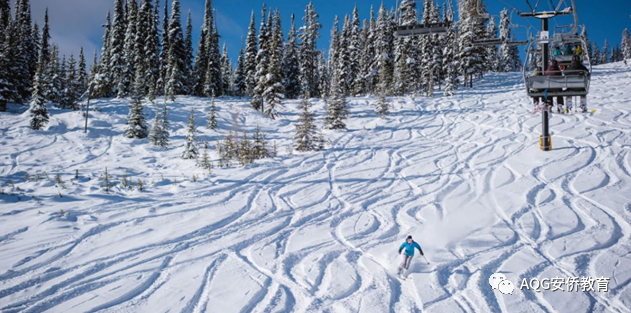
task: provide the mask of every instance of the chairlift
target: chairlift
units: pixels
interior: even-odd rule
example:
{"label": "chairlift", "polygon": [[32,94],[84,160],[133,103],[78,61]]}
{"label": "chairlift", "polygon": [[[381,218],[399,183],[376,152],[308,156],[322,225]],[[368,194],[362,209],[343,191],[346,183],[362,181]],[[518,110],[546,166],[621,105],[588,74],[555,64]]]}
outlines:
{"label": "chairlift", "polygon": [[447,33],[452,25],[451,21],[444,21],[435,23],[419,24],[417,16],[414,16],[415,20],[413,22],[409,21],[404,21],[403,17],[408,10],[415,10],[417,1],[409,0],[403,0],[399,9],[398,10],[397,24],[394,35],[398,38],[415,36],[432,35],[443,34]]}
{"label": "chairlift", "polygon": [[[565,97],[588,96],[590,87],[592,67],[588,54],[584,53],[581,59],[584,65],[586,61],[588,71],[580,73],[568,70],[561,70],[560,76],[544,76],[545,67],[541,66],[541,76],[533,76],[536,71],[529,71],[530,66],[530,62],[537,62],[533,59],[534,51],[532,47],[549,40],[544,39],[540,39],[532,42],[528,45],[526,62],[523,68],[523,76],[527,93],[529,97]],[[580,44],[584,51],[587,51],[587,43],[581,38],[564,38],[563,43]],[[561,56],[564,57],[569,57],[571,63],[571,59],[574,55]]]}

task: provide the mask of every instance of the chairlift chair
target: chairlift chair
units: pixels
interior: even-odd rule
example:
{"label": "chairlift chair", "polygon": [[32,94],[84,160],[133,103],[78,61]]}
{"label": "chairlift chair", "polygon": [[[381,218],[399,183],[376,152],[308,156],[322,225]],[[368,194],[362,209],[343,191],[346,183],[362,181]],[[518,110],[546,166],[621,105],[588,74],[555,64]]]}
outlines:
{"label": "chairlift chair", "polygon": [[[545,70],[545,66],[541,68],[542,72],[542,76],[533,76],[534,72],[528,70],[530,67],[530,62],[534,62],[533,57],[533,46],[548,40],[546,39],[540,39],[531,42],[528,46],[527,58],[523,68],[523,76],[527,93],[529,97],[565,97],[588,96],[591,80],[591,75],[592,69],[590,60],[586,53],[582,60],[587,62],[587,66],[588,71],[584,73],[573,73],[569,70],[561,71],[562,76],[544,76]],[[563,42],[580,43],[586,52],[586,42],[581,38],[565,38]],[[570,58],[575,55],[569,55]]]}

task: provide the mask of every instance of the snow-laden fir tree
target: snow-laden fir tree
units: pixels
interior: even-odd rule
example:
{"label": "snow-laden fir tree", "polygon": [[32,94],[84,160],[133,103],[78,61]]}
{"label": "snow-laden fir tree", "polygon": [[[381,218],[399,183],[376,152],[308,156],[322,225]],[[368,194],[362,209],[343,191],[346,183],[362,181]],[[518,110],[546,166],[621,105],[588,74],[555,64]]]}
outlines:
{"label": "snow-laden fir tree", "polygon": [[380,8],[376,26],[377,30],[375,63],[378,75],[377,80],[381,89],[380,92],[385,92],[386,94],[390,94],[392,90],[393,64],[393,57],[394,39],[392,27],[391,15],[385,8],[384,2]]}
{"label": "snow-laden fir tree", "polygon": [[460,21],[459,36],[458,40],[459,48],[460,72],[464,74],[465,82],[465,86],[472,87],[474,75],[480,77],[484,71],[484,48],[480,47],[472,47],[473,39],[484,37],[485,28],[483,19],[479,18],[476,7],[476,2],[467,0],[459,0],[458,5]]}
{"label": "snow-laden fir tree", "polygon": [[[487,67],[489,71],[494,72],[499,72],[501,64],[497,46],[494,45],[487,47],[486,51],[487,55]],[[486,30],[486,38],[497,38],[497,30],[495,18],[492,16],[487,25]],[[500,19],[500,28],[504,20]]]}
{"label": "snow-laden fir tree", "polygon": [[325,52],[321,50],[318,50],[317,57],[316,76],[317,88],[317,92],[316,97],[327,98],[329,93],[330,78],[330,74],[328,68],[328,64],[325,56]]}
{"label": "snow-laden fir tree", "polygon": [[198,152],[196,136],[196,125],[194,111],[192,108],[191,111],[187,128],[187,134],[185,140],[185,146],[181,156],[184,159],[197,159],[198,155]]}
{"label": "snow-laden fir tree", "polygon": [[247,89],[246,80],[245,57],[243,46],[241,46],[238,57],[237,62],[237,66],[234,75],[234,79],[233,83],[234,87],[234,92],[236,96],[245,96]]}
{"label": "snow-laden fir tree", "polygon": [[101,52],[101,57],[96,72],[92,71],[93,74],[91,83],[93,87],[93,98],[109,97],[112,96],[112,84],[110,80],[109,70],[110,62],[110,46],[111,20],[111,13],[108,11],[106,19],[106,24],[102,25],[104,27],[103,44]]}
{"label": "snow-laden fir tree", "polygon": [[[167,83],[165,83],[169,80],[168,73],[168,58],[170,44],[169,43],[169,22],[170,16],[168,8],[169,4],[168,0],[165,0],[163,17],[162,28],[162,38],[160,56],[160,64],[158,86],[160,88],[166,88]],[[156,1],[156,10],[159,4]],[[166,95],[166,89],[165,90]]]}
{"label": "snow-laden fir tree", "polygon": [[609,49],[608,42],[605,38],[605,41],[602,50],[600,50],[600,53],[598,57],[599,59],[598,63],[601,64],[605,64],[609,63]]}
{"label": "snow-laden fir tree", "polygon": [[148,137],[149,143],[156,146],[160,146],[159,142],[160,134],[162,133],[161,124],[162,126],[161,116],[161,112],[157,104],[155,106],[155,113],[154,120],[149,133]]}
{"label": "snow-laden fir tree", "polygon": [[[443,77],[443,63],[442,44],[444,36],[440,35],[430,35],[430,39],[431,37],[433,42],[432,49],[432,57],[431,61],[432,75],[433,75],[432,80],[435,84],[438,84],[439,91],[441,89]],[[433,4],[430,15],[432,23],[437,23],[441,22],[440,6]]]}
{"label": "snow-laden fir tree", "polygon": [[[271,31],[268,26],[268,21],[266,16],[267,10],[266,5],[263,4],[261,22],[259,28],[259,34],[258,38],[259,46],[256,58],[256,71],[254,77],[256,84],[255,88],[253,89],[252,100],[251,104],[254,109],[262,111],[264,110],[264,103],[263,94],[265,90],[266,77],[268,73],[269,59],[271,52],[270,46],[271,36]],[[269,18],[271,21],[271,14]]]}
{"label": "snow-laden fir tree", "polygon": [[180,95],[185,93],[186,65],[186,51],[181,22],[179,0],[173,0],[172,4],[171,15],[169,21],[168,36],[169,40],[168,55],[168,62],[166,76],[167,80],[165,88],[165,94],[171,101],[175,101],[175,95]]}
{"label": "snow-laden fir tree", "polygon": [[43,95],[41,88],[41,78],[44,71],[44,67],[42,57],[40,52],[40,60],[36,74],[33,87],[33,93],[31,98],[30,109],[30,125],[31,129],[36,130],[41,130],[48,123],[49,119],[48,111],[46,105],[46,101]]}
{"label": "snow-laden fir tree", "polygon": [[189,9],[186,30],[186,34],[184,42],[185,48],[184,69],[185,73],[184,74],[184,94],[191,94],[192,92],[194,82],[193,81],[193,75],[194,71],[193,66],[194,53],[193,46],[193,36],[192,34],[193,30],[191,12]]}
{"label": "snow-laden fir tree", "polygon": [[213,94],[218,95],[223,95],[225,90],[222,90],[221,54],[219,48],[219,36],[216,25],[214,26],[207,41],[208,45],[208,67],[206,73],[206,77],[204,81],[204,95],[208,97]]}
{"label": "snow-laden fir tree", "polygon": [[381,82],[379,88],[377,101],[375,103],[375,113],[379,115],[383,118],[389,114],[389,109],[390,105],[387,98],[389,91],[389,87],[387,83],[386,84],[387,77],[384,76],[387,75],[385,70],[380,70],[380,80]]}
{"label": "snow-laden fir tree", "polygon": [[348,75],[350,83],[348,87],[348,95],[355,95],[355,90],[357,90],[358,86],[361,82],[358,78],[359,74],[359,61],[362,47],[361,42],[361,34],[359,14],[358,9],[356,4],[353,11],[353,16],[351,29],[349,43],[347,47],[346,47],[350,62],[350,67]]}
{"label": "snow-laden fir tree", "polygon": [[298,54],[299,50],[298,49],[297,37],[295,25],[295,15],[292,13],[291,20],[291,25],[288,36],[287,41],[283,50],[283,66],[285,82],[285,96],[289,99],[295,99],[301,94],[301,86],[299,78],[300,76],[300,70]]}
{"label": "snow-laden fir tree", "polygon": [[130,105],[130,109],[127,120],[127,125],[125,131],[125,135],[127,138],[140,139],[146,138],[148,135],[148,128],[146,124],[146,120],[144,115],[142,102],[143,100],[142,91],[143,87],[143,77],[142,73],[138,73],[136,77],[134,89],[134,94],[132,97],[132,101]]}
{"label": "snow-laden fir tree", "polygon": [[42,83],[43,88],[44,96],[47,102],[51,102],[56,104],[60,104],[63,92],[64,86],[64,77],[62,73],[63,69],[59,57],[59,48],[53,44],[51,58],[49,62],[46,67],[45,75],[44,76],[47,81]]}
{"label": "snow-laden fir tree", "polygon": [[60,104],[62,108],[73,110],[78,110],[78,103],[81,97],[83,92],[81,89],[82,85],[77,74],[77,64],[75,59],[73,55],[71,54],[66,66],[65,87],[62,98]]}
{"label": "snow-laden fir tree", "polygon": [[308,100],[308,94],[305,93],[305,96],[300,106],[301,112],[299,116],[297,124],[295,126],[295,134],[293,139],[294,143],[294,149],[297,151],[316,151],[321,150],[320,137],[317,126],[315,123],[315,114],[310,111],[310,104]]}
{"label": "snow-laden fir tree", "polygon": [[522,62],[519,50],[517,46],[515,45],[514,45],[510,47],[510,49],[511,61],[515,70],[516,71],[520,71],[522,68]]}
{"label": "snow-laden fir tree", "polygon": [[580,36],[586,43],[587,49],[587,51],[584,51],[585,54],[586,52],[590,59],[591,61],[594,57],[593,56],[592,45],[590,40],[588,36],[587,30],[585,26],[583,26],[582,29]]}
{"label": "snow-laden fir tree", "polygon": [[[353,85],[353,72],[351,56],[352,26],[350,16],[346,15],[340,39],[340,43],[339,54],[336,66],[339,77],[339,88],[343,95],[347,96],[352,93],[351,89]],[[334,75],[331,72],[330,75]]]}
{"label": "snow-laden fir tree", "polygon": [[160,62],[159,55],[159,43],[160,45],[156,13],[157,13],[151,0],[141,0],[138,16],[138,24],[137,28],[139,48],[139,60],[137,60],[137,71],[141,71],[142,90],[142,94],[147,96],[149,100],[153,101],[153,99],[157,94],[157,84],[159,77]]}
{"label": "snow-laden fir tree", "polygon": [[343,60],[338,58],[338,69],[333,71],[331,79],[331,84],[329,90],[328,106],[326,111],[327,115],[324,119],[325,128],[330,129],[346,129],[346,125],[344,121],[348,118],[348,107],[346,98],[341,86],[340,87],[341,71]]}
{"label": "snow-laden fir tree", "polygon": [[11,90],[13,90],[12,85],[9,81],[9,62],[8,55],[9,45],[6,39],[10,37],[9,32],[9,27],[11,24],[11,14],[8,0],[0,0],[0,35],[0,59],[0,112],[6,112],[7,104],[11,99]]}
{"label": "snow-laden fir tree", "polygon": [[253,153],[252,144],[247,136],[246,132],[244,130],[243,135],[241,140],[239,143],[239,152],[238,154],[239,158],[239,162],[241,166],[245,166],[253,163],[254,159]]}
{"label": "snow-laden fir tree", "polygon": [[253,143],[252,150],[254,159],[261,159],[265,158],[269,155],[269,151],[267,149],[268,142],[267,142],[265,134],[261,132],[261,128],[257,124],[253,137]]}
{"label": "snow-laden fir tree", "polygon": [[226,44],[224,43],[222,51],[221,60],[221,72],[222,84],[221,88],[224,92],[225,95],[233,95],[233,85],[232,83],[234,74],[232,65],[230,61]]}
{"label": "snow-laden fir tree", "polygon": [[256,75],[257,60],[258,50],[258,43],[256,34],[255,23],[255,14],[252,10],[250,24],[248,29],[248,33],[246,38],[245,59],[245,82],[247,90],[245,95],[252,95],[257,84]]}
{"label": "snow-laden fir tree", "polygon": [[340,53],[340,44],[339,23],[339,19],[336,14],[330,33],[330,44],[328,54],[328,65],[329,74],[332,75],[336,70],[337,65],[338,65],[337,61]]}
{"label": "snow-laden fir tree", "polygon": [[136,63],[139,58],[138,51],[137,37],[138,9],[136,1],[127,1],[126,22],[127,27],[125,32],[124,45],[124,60],[125,64],[121,72],[121,76],[117,88],[117,97],[122,98],[127,96],[132,92],[136,69]]}
{"label": "snow-laden fir tree", "polygon": [[199,96],[204,96],[204,84],[206,77],[206,73],[208,66],[208,50],[207,52],[209,33],[212,33],[213,21],[212,4],[211,0],[206,0],[205,5],[204,18],[201,29],[201,33],[199,39],[197,49],[197,54],[195,55],[193,79],[192,77],[193,85],[192,94]]}
{"label": "snow-laden fir tree", "polygon": [[[457,57],[458,54],[457,31],[456,27],[450,27],[444,39],[445,44],[443,48],[443,54],[445,70],[445,87],[444,96],[452,96],[459,83],[458,80],[458,75],[459,63]],[[450,21],[454,21],[454,13],[451,1],[448,1],[445,10],[445,18]]]}
{"label": "snow-laden fir tree", "polygon": [[265,105],[264,110],[265,115],[274,119],[278,116],[277,108],[281,105],[284,98],[284,90],[282,64],[283,46],[283,37],[280,14],[277,9],[272,16],[273,21],[271,31],[271,36],[268,43],[268,48],[270,52],[267,66],[267,74],[264,78],[264,88],[262,96]]}
{"label": "snow-laden fir tree", "polygon": [[600,65],[600,63],[601,57],[600,59],[601,54],[600,49],[599,49],[596,41],[593,42],[592,53],[593,57],[590,60],[594,66],[599,65]]}
{"label": "snow-laden fir tree", "polygon": [[167,105],[166,100],[160,111],[159,107],[156,105],[156,111],[154,121],[149,136],[149,142],[153,145],[158,146],[163,148],[167,148],[169,144],[169,134],[168,127],[169,129],[168,116]]}
{"label": "snow-laden fir tree", "polygon": [[354,94],[363,94],[372,92],[375,86],[377,69],[375,65],[376,53],[377,30],[375,16],[373,7],[371,5],[370,17],[370,21],[364,23],[363,31],[362,35],[364,44],[362,55],[360,59],[361,77],[360,76],[361,86],[360,90],[356,90]]}
{"label": "snow-laden fir tree", "polygon": [[119,87],[123,87],[126,82],[124,73],[127,66],[125,55],[125,40],[127,29],[124,4],[124,0],[114,0],[114,13],[110,33],[109,54],[110,58],[106,74],[112,82],[111,85],[113,89],[112,94],[120,95],[122,96],[126,93],[125,90],[118,91]]}
{"label": "snow-laden fir tree", "polygon": [[318,58],[317,41],[320,37],[319,32],[322,26],[318,20],[319,16],[316,12],[312,2],[309,2],[305,9],[304,26],[301,27],[299,31],[299,38],[301,42],[299,58],[300,58],[300,79],[302,86],[302,91],[306,93],[308,97],[314,97],[319,95],[318,84]]}
{"label": "snow-laden fir tree", "polygon": [[213,97],[212,96],[210,108],[207,118],[207,128],[212,130],[216,130],[218,127],[218,125],[216,113],[216,109],[215,98]]}
{"label": "snow-laden fir tree", "polygon": [[631,59],[631,37],[629,33],[628,29],[625,28],[622,34],[622,39],[620,49],[621,49],[622,57],[625,59]]}
{"label": "snow-laden fir tree", "polygon": [[513,66],[510,45],[509,47],[508,43],[512,36],[510,27],[510,23],[508,10],[505,8],[501,11],[500,20],[500,38],[503,42],[500,46],[500,52],[499,63],[501,72],[512,72],[516,70]]}

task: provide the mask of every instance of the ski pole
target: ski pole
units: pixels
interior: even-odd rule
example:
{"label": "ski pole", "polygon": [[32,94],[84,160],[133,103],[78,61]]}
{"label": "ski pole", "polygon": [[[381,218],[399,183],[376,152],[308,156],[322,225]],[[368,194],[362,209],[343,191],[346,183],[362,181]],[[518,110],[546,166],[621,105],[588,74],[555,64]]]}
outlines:
{"label": "ski pole", "polygon": [[425,260],[429,266],[430,263],[424,255],[422,255]]}

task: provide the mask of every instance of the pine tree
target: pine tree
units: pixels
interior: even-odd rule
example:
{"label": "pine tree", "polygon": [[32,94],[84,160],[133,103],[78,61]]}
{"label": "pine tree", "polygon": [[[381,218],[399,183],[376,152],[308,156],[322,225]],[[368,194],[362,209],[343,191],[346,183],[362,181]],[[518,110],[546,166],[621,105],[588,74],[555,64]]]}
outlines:
{"label": "pine tree", "polygon": [[222,84],[221,88],[226,95],[233,95],[232,82],[232,76],[233,78],[232,67],[230,61],[226,44],[224,43],[222,51],[221,60],[221,72]]}
{"label": "pine tree", "polygon": [[233,86],[234,84],[234,91],[235,95],[240,96],[245,96],[247,92],[246,78],[245,57],[243,46],[241,46],[237,62],[237,67],[235,72]]}
{"label": "pine tree", "polygon": [[271,32],[271,38],[269,38],[268,47],[270,53],[267,66],[267,74],[264,78],[264,88],[262,97],[266,105],[264,111],[265,115],[274,119],[278,116],[277,107],[281,105],[284,98],[284,91],[282,67],[282,52],[283,37],[280,14],[278,10],[276,10],[273,16],[273,22]]}
{"label": "pine tree", "polygon": [[141,3],[138,16],[138,24],[137,28],[139,49],[139,59],[137,63],[138,68],[141,72],[141,78],[142,86],[141,90],[142,94],[147,96],[149,100],[153,100],[158,91],[158,85],[160,64],[159,53],[159,37],[156,13],[157,13],[151,0],[141,0]]}
{"label": "pine tree", "polygon": [[473,47],[472,43],[474,39],[484,37],[484,21],[477,17],[476,6],[476,2],[465,0],[459,0],[458,3],[460,22],[459,36],[458,40],[459,48],[460,72],[464,74],[465,84],[472,87],[473,76],[481,76],[484,71],[484,55],[482,47]]}
{"label": "pine tree", "polygon": [[[94,98],[108,97],[112,96],[112,84],[110,80],[109,70],[110,60],[110,52],[111,22],[111,15],[109,11],[106,18],[106,24],[102,25],[105,29],[103,37],[103,45],[99,65],[94,74],[92,84],[93,86]],[[42,39],[42,44],[45,42]]]}
{"label": "pine tree", "polygon": [[302,111],[299,117],[298,122],[295,126],[294,145],[294,149],[298,151],[316,151],[320,150],[318,142],[318,131],[315,122],[314,114],[310,112],[309,108],[311,104],[309,103],[307,94],[306,93],[304,99],[299,107]]}
{"label": "pine tree", "polygon": [[30,111],[30,125],[31,129],[36,130],[41,130],[48,123],[49,119],[48,112],[41,88],[41,78],[44,71],[44,64],[43,60],[42,53],[40,53],[40,60],[36,74],[33,87],[33,93],[31,98]]}
{"label": "pine tree", "polygon": [[608,42],[609,41],[605,40],[602,50],[600,51],[600,55],[598,56],[599,60],[598,63],[601,64],[605,64],[609,63],[609,51]]}
{"label": "pine tree", "polygon": [[631,59],[631,37],[629,33],[628,29],[625,28],[622,34],[622,39],[620,49],[621,47],[621,52],[623,59]]}
{"label": "pine tree", "polygon": [[330,75],[334,75],[334,73],[338,64],[337,59],[338,61],[340,46],[339,21],[337,14],[334,18],[334,22],[330,34],[330,45],[328,53],[328,57],[329,67],[328,67]]}
{"label": "pine tree", "polygon": [[261,159],[266,158],[269,154],[267,147],[268,142],[266,141],[265,134],[262,133],[260,128],[257,124],[253,137],[253,145],[252,149],[253,153],[253,157],[256,159]]}
{"label": "pine tree", "polygon": [[136,77],[134,89],[134,95],[133,95],[129,113],[127,120],[127,126],[125,132],[125,136],[128,138],[142,139],[148,137],[148,131],[144,114],[143,110],[142,99],[142,90],[144,86],[143,83],[144,82],[142,73],[138,73]]}
{"label": "pine tree", "polygon": [[[486,51],[487,57],[487,67],[489,71],[494,72],[499,72],[501,71],[500,67],[504,64],[500,61],[500,54],[497,46],[492,45],[492,46],[487,47]],[[487,25],[486,30],[486,38],[498,38],[495,18],[491,17]],[[505,30],[502,28],[504,25],[503,15],[501,15],[500,22],[500,31]],[[500,48],[502,49],[503,44]]]}
{"label": "pine tree", "polygon": [[171,14],[169,21],[169,28],[168,36],[169,40],[168,55],[168,66],[166,76],[168,80],[165,87],[165,93],[171,101],[175,101],[175,95],[180,95],[185,93],[186,65],[186,50],[182,30],[180,16],[180,7],[179,0],[173,0]]}
{"label": "pine tree", "polygon": [[389,13],[385,8],[383,2],[380,8],[376,26],[377,30],[375,63],[378,73],[378,82],[380,86],[380,92],[384,92],[387,94],[391,94],[391,85],[393,74],[393,55],[394,41],[392,27]]}
{"label": "pine tree", "polygon": [[256,77],[256,72],[258,49],[258,43],[256,35],[255,24],[255,18],[254,11],[252,11],[250,24],[248,30],[248,34],[246,39],[245,62],[245,68],[246,78],[245,83],[247,88],[246,95],[252,95],[256,86],[257,82]]}
{"label": "pine tree", "polygon": [[271,41],[271,31],[268,27],[268,23],[266,16],[267,9],[264,3],[262,10],[262,16],[260,25],[258,38],[259,46],[256,58],[256,69],[254,77],[256,84],[253,90],[251,106],[256,110],[264,111],[264,103],[263,94],[265,91],[266,79],[268,72],[269,60],[271,53],[270,45],[269,41]]}
{"label": "pine tree", "polygon": [[65,87],[61,103],[61,107],[72,110],[76,110],[78,109],[77,105],[80,99],[83,92],[81,88],[82,88],[82,84],[78,75],[77,74],[76,61],[73,55],[71,54],[67,64],[66,74],[65,81]]}
{"label": "pine tree", "polygon": [[117,97],[122,98],[127,96],[131,93],[135,77],[137,64],[136,63],[139,58],[138,51],[138,46],[136,40],[138,35],[137,31],[138,19],[138,9],[136,1],[127,1],[126,21],[127,27],[125,32],[124,45],[124,57],[125,65],[121,72],[121,77],[117,88],[118,92]]}
{"label": "pine tree", "polygon": [[387,98],[388,92],[388,84],[386,83],[387,79],[386,75],[387,75],[385,70],[381,69],[380,74],[380,83],[378,97],[377,101],[375,104],[375,113],[381,116],[382,118],[389,114],[389,102]]}
{"label": "pine tree", "polygon": [[305,24],[300,29],[299,39],[301,40],[300,51],[300,79],[302,86],[302,91],[306,93],[308,98],[318,96],[319,92],[318,87],[318,77],[317,73],[318,59],[317,40],[320,38],[319,31],[322,27],[318,20],[319,16],[316,12],[312,2],[309,2],[305,10]]}
{"label": "pine tree", "polygon": [[7,108],[7,104],[12,98],[12,90],[14,89],[10,81],[9,62],[10,62],[8,54],[9,50],[10,29],[11,23],[10,9],[8,0],[0,0],[0,112],[5,112]]}
{"label": "pine tree", "polygon": [[197,159],[198,155],[197,143],[196,138],[196,125],[195,120],[194,111],[192,108],[189,119],[189,123],[187,127],[186,143],[185,144],[184,150],[182,153],[182,159]]}
{"label": "pine tree", "polygon": [[596,41],[594,41],[593,44],[592,52],[593,58],[591,59],[592,65],[600,65],[601,55],[601,53],[597,45]]}
{"label": "pine tree", "polygon": [[218,124],[216,114],[216,109],[215,98],[213,97],[212,96],[210,110],[208,114],[207,121],[207,128],[211,130],[215,130],[218,128]]}
{"label": "pine tree", "polygon": [[64,88],[63,83],[63,78],[60,60],[59,59],[59,50],[57,46],[52,46],[52,53],[43,76],[47,80],[41,82],[42,90],[44,97],[47,102],[51,102],[56,104],[60,104],[63,91]]}
{"label": "pine tree", "polygon": [[119,87],[123,87],[125,83],[124,71],[125,71],[127,64],[125,57],[125,40],[127,29],[125,17],[124,0],[114,0],[114,14],[110,33],[109,54],[110,58],[108,66],[108,74],[111,78],[113,88],[112,93],[124,95],[126,90],[118,91]]}
{"label": "pine tree", "polygon": [[193,30],[191,12],[189,9],[186,30],[186,35],[184,43],[185,45],[185,49],[184,68],[185,72],[184,87],[184,92],[187,94],[192,94],[193,88],[193,75],[194,71],[193,64],[194,55],[193,46],[193,36],[192,34]]}
{"label": "pine tree", "polygon": [[216,27],[213,27],[211,32],[207,41],[208,45],[208,66],[204,83],[204,95],[208,97],[214,94],[219,96],[224,94],[224,90],[222,88],[221,55],[219,48],[219,35]]}
{"label": "pine tree", "polygon": [[242,167],[253,163],[254,158],[253,153],[252,144],[247,136],[246,132],[243,132],[243,135],[241,140],[239,144],[239,161]]}
{"label": "pine tree", "polygon": [[345,18],[340,39],[340,43],[339,54],[336,66],[339,77],[339,91],[345,96],[352,94],[353,78],[353,71],[351,57],[352,31],[351,20],[348,14]]}
{"label": "pine tree", "polygon": [[161,121],[160,130],[162,131],[158,139],[158,145],[164,148],[168,147],[169,143],[169,128],[168,113],[168,109],[166,101],[165,102],[162,107]]}
{"label": "pine tree", "polygon": [[361,76],[360,78],[362,87],[355,91],[355,94],[361,94],[373,92],[375,84],[377,72],[375,63],[376,55],[376,51],[377,29],[374,11],[373,7],[371,5],[370,18],[370,22],[365,21],[362,33],[363,49],[362,57],[360,59]]}
{"label": "pine tree", "polygon": [[208,56],[209,38],[213,31],[213,25],[212,2],[211,0],[206,0],[205,6],[204,17],[201,33],[199,39],[196,56],[195,56],[193,80],[194,81],[192,93],[198,96],[204,96],[204,85],[207,75],[209,55]]}
{"label": "pine tree", "polygon": [[296,31],[295,26],[295,15],[292,13],[291,22],[291,26],[286,43],[284,48],[283,65],[285,81],[285,96],[289,99],[295,99],[299,96],[301,91],[300,76],[300,68],[298,56],[298,48]]}
{"label": "pine tree", "polygon": [[[165,0],[162,27],[162,48],[160,52],[160,76],[158,84],[160,86],[164,86],[165,90],[165,95],[168,96],[166,88],[167,88],[167,83],[170,78],[168,73],[169,69],[169,50],[170,46],[169,37],[169,19],[171,16],[168,10],[168,0]],[[157,9],[157,3],[156,6]]]}
{"label": "pine tree", "polygon": [[339,69],[334,71],[332,76],[327,109],[327,116],[324,118],[325,128],[330,129],[346,129],[346,125],[344,122],[348,117],[348,108],[346,98],[340,84],[341,71]]}
{"label": "pine tree", "polygon": [[160,110],[156,104],[155,108],[155,112],[154,121],[151,127],[151,129],[148,136],[149,142],[151,144],[155,146],[159,146],[160,134],[162,133],[161,124],[162,126]]}
{"label": "pine tree", "polygon": [[362,49],[361,40],[361,33],[359,15],[357,5],[355,5],[353,12],[353,16],[349,42],[347,47],[346,47],[350,62],[348,75],[350,83],[348,87],[348,94],[355,95],[355,91],[360,87],[361,81],[359,78],[360,63],[361,47]]}

